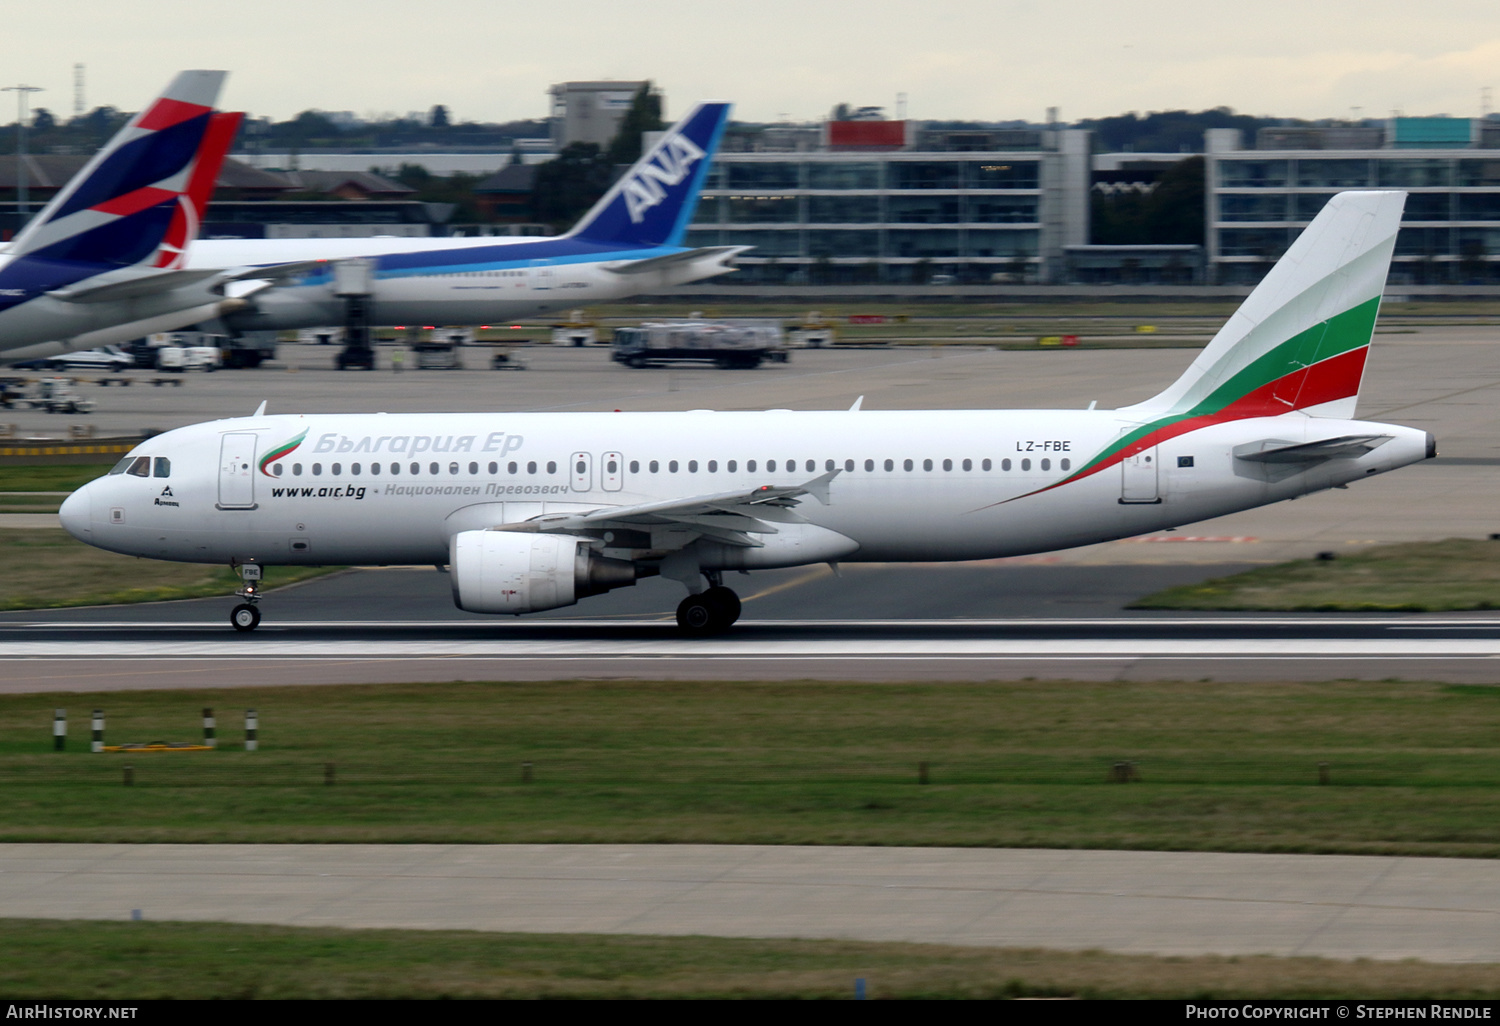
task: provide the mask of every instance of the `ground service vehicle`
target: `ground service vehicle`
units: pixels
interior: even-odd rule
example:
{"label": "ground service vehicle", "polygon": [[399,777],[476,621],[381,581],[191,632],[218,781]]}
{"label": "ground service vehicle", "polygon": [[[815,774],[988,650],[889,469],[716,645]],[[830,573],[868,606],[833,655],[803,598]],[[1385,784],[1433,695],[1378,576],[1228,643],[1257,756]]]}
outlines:
{"label": "ground service vehicle", "polygon": [[737,319],[718,321],[695,320],[650,322],[637,327],[624,327],[615,330],[612,359],[633,368],[650,367],[672,362],[707,361],[726,369],[758,367],[765,360],[785,361],[786,353],[783,334],[779,321],[767,319]]}

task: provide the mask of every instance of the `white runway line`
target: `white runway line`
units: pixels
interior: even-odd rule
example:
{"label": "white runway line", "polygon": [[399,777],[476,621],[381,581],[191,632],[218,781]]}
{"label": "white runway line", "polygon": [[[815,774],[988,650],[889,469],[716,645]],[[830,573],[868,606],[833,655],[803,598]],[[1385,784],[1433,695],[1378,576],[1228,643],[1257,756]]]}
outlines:
{"label": "white runway line", "polygon": [[1103,658],[1500,658],[1500,639],[1348,639],[1060,640],[948,639],[762,640],[744,641],[666,638],[658,640],[554,639],[397,641],[338,641],[227,637],[209,641],[106,641],[8,642],[0,645],[0,659],[163,659],[178,658],[299,659],[554,658],[688,657],[701,659],[884,658],[1033,658],[1056,659]]}

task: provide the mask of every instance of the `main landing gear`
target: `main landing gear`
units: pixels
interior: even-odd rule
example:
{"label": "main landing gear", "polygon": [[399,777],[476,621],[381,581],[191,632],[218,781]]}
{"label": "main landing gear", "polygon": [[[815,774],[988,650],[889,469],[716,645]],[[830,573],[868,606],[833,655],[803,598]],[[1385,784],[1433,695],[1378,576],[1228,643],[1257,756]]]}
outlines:
{"label": "main landing gear", "polygon": [[262,618],[256,604],[259,600],[259,582],[262,576],[261,566],[254,564],[241,564],[238,569],[245,585],[234,594],[246,599],[231,611],[229,619],[232,626],[237,632],[249,632],[255,630]]}
{"label": "main landing gear", "polygon": [[718,583],[699,594],[690,595],[679,604],[676,615],[678,625],[687,634],[704,636],[723,632],[736,622],[741,613],[741,601],[734,591]]}

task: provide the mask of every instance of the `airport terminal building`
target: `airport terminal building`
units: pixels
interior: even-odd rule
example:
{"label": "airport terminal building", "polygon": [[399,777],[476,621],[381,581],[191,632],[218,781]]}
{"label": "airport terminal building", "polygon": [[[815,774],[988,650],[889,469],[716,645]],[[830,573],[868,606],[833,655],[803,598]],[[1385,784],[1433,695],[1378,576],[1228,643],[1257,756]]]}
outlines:
{"label": "airport terminal building", "polygon": [[1500,283],[1500,123],[1493,119],[1439,118],[1394,118],[1382,125],[1262,129],[1250,149],[1236,129],[1214,129],[1206,133],[1206,248],[1211,281],[1224,284],[1255,284],[1334,193],[1346,189],[1401,189],[1409,193],[1390,276],[1392,284],[1421,285],[1486,284]]}
{"label": "airport terminal building", "polygon": [[823,284],[1039,282],[1060,279],[1066,246],[1088,243],[1089,132],[1060,129],[929,131],[909,121],[827,122],[815,128],[757,128],[731,130],[711,171],[688,238],[692,246],[739,245],[755,247],[737,260],[743,284]]}

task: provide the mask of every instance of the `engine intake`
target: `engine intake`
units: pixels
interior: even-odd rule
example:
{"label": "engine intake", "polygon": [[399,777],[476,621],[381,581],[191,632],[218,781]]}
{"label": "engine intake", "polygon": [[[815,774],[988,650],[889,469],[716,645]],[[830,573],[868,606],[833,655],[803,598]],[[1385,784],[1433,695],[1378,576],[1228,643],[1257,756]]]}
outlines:
{"label": "engine intake", "polygon": [[632,562],[602,558],[593,553],[586,538],[568,535],[476,530],[456,533],[450,541],[450,574],[456,607],[470,612],[519,614],[573,605],[578,599],[635,583],[638,574]]}

